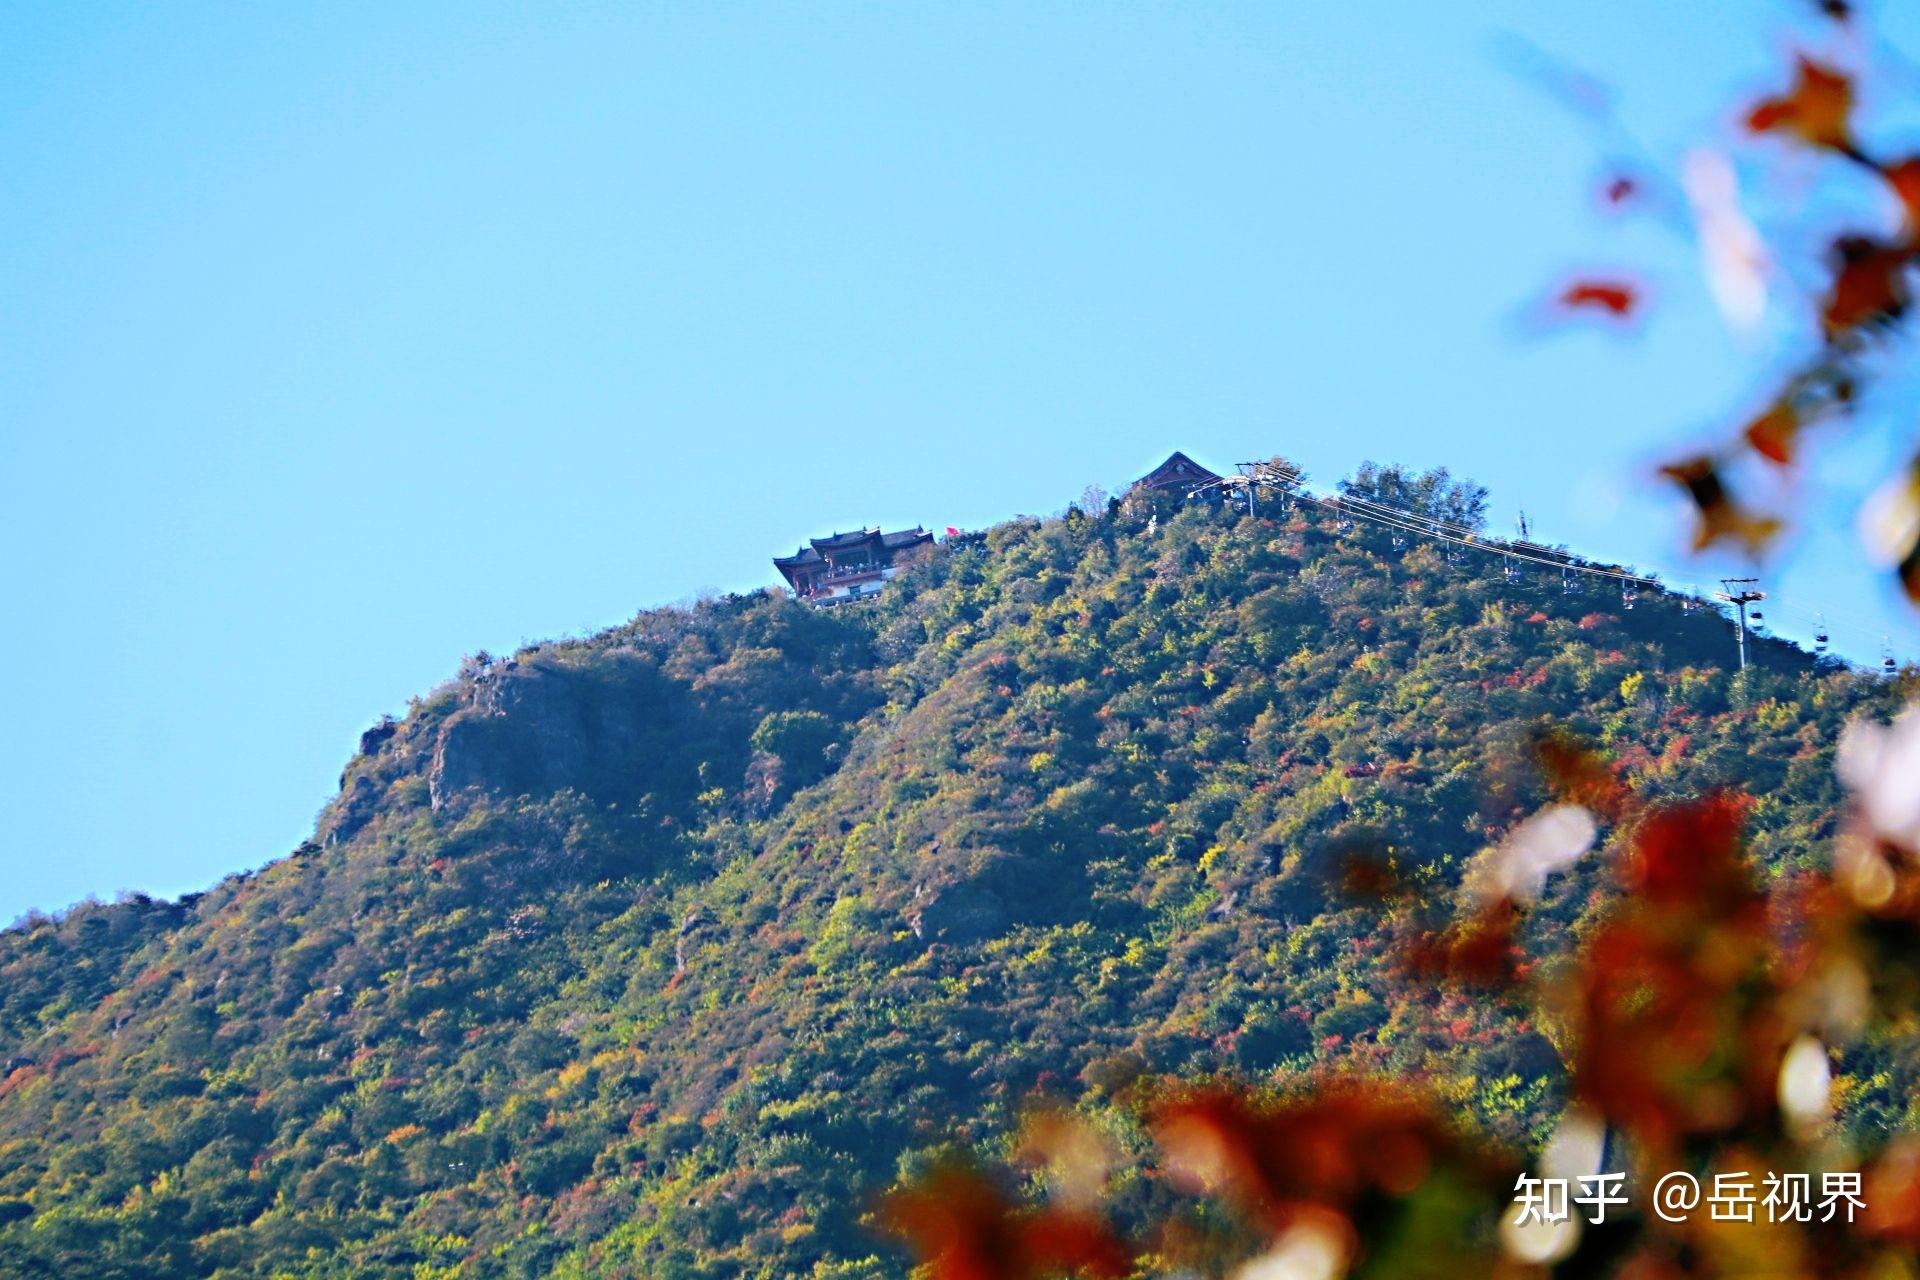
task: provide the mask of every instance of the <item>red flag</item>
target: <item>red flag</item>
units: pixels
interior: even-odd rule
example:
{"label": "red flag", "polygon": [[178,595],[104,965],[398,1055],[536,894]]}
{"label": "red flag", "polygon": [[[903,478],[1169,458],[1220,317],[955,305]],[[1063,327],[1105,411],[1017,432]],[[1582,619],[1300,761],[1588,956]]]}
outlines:
{"label": "red flag", "polygon": [[957,536],[960,531],[956,528],[949,525],[946,529],[946,534],[949,536]]}

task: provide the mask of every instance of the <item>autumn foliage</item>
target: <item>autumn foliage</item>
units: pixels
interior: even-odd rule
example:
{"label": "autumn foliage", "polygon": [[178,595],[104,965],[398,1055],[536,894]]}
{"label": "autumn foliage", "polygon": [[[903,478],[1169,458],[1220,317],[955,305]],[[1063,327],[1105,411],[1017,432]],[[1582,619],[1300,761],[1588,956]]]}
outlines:
{"label": "autumn foliage", "polygon": [[[1911,1020],[1920,983],[1920,811],[1905,770],[1920,742],[1920,711],[1891,726],[1855,725],[1840,766],[1855,803],[1829,870],[1763,881],[1743,836],[1751,799],[1725,789],[1682,800],[1650,800],[1621,782],[1609,759],[1557,734],[1538,742],[1535,762],[1558,794],[1558,832],[1597,832],[1566,818],[1575,809],[1601,824],[1612,900],[1567,963],[1545,973],[1525,965],[1516,935],[1536,883],[1529,874],[1491,879],[1517,889],[1490,902],[1473,898],[1456,922],[1415,921],[1411,897],[1360,860],[1346,884],[1377,903],[1409,961],[1433,978],[1493,987],[1496,998],[1528,1000],[1556,1027],[1569,1083],[1559,1134],[1587,1134],[1626,1177],[1630,1205],[1606,1222],[1545,1239],[1514,1224],[1513,1191],[1526,1158],[1460,1124],[1424,1082],[1341,1071],[1285,1086],[1142,1084],[1131,1105],[1148,1142],[1142,1164],[1178,1194],[1129,1224],[1130,1269],[1115,1270],[1116,1227],[1096,1226],[1084,1201],[1066,1218],[996,1199],[987,1175],[946,1169],[932,1182],[896,1193],[880,1217],[930,1260],[936,1280],[1006,1280],[1037,1275],[1027,1260],[1044,1252],[1064,1275],[1232,1274],[1293,1280],[1430,1275],[1733,1276],[1764,1255],[1778,1276],[1857,1277],[1909,1274],[1920,1239],[1920,1142],[1899,1135],[1863,1152],[1839,1140],[1832,1122],[1830,1047],[1877,1022]],[[1754,1175],[1858,1172],[1867,1208],[1850,1223],[1839,1213],[1786,1222],[1665,1221],[1642,1198],[1666,1170],[1711,1175],[1737,1169]],[[1489,851],[1490,864],[1588,855],[1578,839],[1557,845],[1541,824]],[[1061,1242],[1099,1241],[1076,1271]],[[961,1217],[977,1225],[977,1243],[962,1247]],[[1211,1214],[1226,1225],[1196,1231]]]}
{"label": "autumn foliage", "polygon": [[[1754,142],[1773,140],[1826,157],[1868,179],[1867,190],[1877,187],[1899,214],[1890,227],[1871,201],[1846,216],[1854,225],[1824,237],[1825,253],[1789,272],[1775,268],[1769,247],[1741,209],[1731,164],[1711,154],[1705,163],[1714,180],[1703,183],[1697,171],[1685,183],[1711,285],[1735,325],[1750,327],[1785,279],[1812,276],[1805,309],[1811,324],[1811,347],[1781,379],[1771,399],[1718,447],[1688,453],[1659,471],[1682,490],[1695,512],[1695,549],[1726,543],[1753,557],[1765,553],[1787,528],[1785,513],[1755,510],[1738,477],[1748,461],[1785,473],[1804,465],[1806,436],[1814,428],[1858,418],[1862,388],[1883,371],[1879,363],[1911,320],[1913,270],[1920,251],[1920,157],[1864,140],[1872,133],[1860,119],[1860,72],[1841,51],[1866,48],[1861,19],[1845,4],[1821,4],[1817,8],[1844,35],[1834,56],[1797,55],[1781,88],[1752,101],[1738,114],[1741,130]],[[1920,501],[1900,476],[1878,494],[1869,551],[1894,569],[1907,597],[1919,601]],[[1620,318],[1643,310],[1643,294],[1610,278],[1579,279],[1559,291],[1555,300],[1565,313],[1597,311]],[[1644,178],[1622,172],[1607,182],[1605,204],[1618,206],[1643,186]]]}

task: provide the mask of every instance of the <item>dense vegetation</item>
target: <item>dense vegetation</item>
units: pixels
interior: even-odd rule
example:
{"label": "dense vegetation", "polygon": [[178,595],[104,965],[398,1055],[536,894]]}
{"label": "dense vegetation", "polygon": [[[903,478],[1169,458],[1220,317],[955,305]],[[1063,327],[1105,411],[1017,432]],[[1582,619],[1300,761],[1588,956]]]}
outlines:
{"label": "dense vegetation", "polygon": [[[1220,507],[1112,507],[1013,523],[937,548],[874,603],[817,613],[770,593],[650,612],[592,639],[474,660],[397,722],[370,729],[310,843],[269,867],[173,905],[139,898],[24,921],[0,935],[0,1256],[17,1276],[386,1276],[881,1277],[907,1266],[861,1222],[876,1192],[956,1146],[995,1149],[1033,1098],[1096,1104],[1148,1070],[1286,1077],[1355,1062],[1431,1079],[1474,1125],[1517,1146],[1537,1141],[1563,1088],[1553,1036],[1527,1009],[1413,979],[1377,909],[1345,899],[1334,874],[1362,853],[1435,902],[1456,896],[1465,864],[1547,797],[1524,744],[1544,724],[1585,736],[1644,794],[1682,797],[1730,781],[1753,792],[1752,845],[1772,875],[1810,865],[1836,822],[1832,747],[1848,717],[1891,713],[1890,688],[1772,641],[1737,675],[1726,621],[1662,595],[1563,594],[1559,576],[1508,583],[1497,562],[1351,527],[1310,506],[1246,517]],[[1913,1057],[1869,1042],[1841,1063],[1850,1122],[1884,1127],[1905,1119]],[[1549,883],[1526,945],[1551,964],[1610,892],[1602,873],[1579,867]],[[1473,489],[1373,470],[1363,491],[1478,517]]]}

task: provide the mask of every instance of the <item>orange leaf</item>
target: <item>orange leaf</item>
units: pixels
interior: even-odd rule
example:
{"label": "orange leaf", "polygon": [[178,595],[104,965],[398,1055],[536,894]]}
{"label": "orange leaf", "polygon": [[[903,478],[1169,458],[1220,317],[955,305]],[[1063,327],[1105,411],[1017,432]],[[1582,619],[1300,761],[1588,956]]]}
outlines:
{"label": "orange leaf", "polygon": [[1865,1172],[1868,1209],[1865,1228],[1870,1235],[1900,1242],[1911,1248],[1920,1246],[1920,1146],[1909,1137],[1894,1141]]}
{"label": "orange leaf", "polygon": [[1796,85],[1785,95],[1763,100],[1752,109],[1746,121],[1748,128],[1755,133],[1778,131],[1790,132],[1810,144],[1842,151],[1852,151],[1848,120],[1852,104],[1852,85],[1847,76],[1803,56],[1799,58]]}
{"label": "orange leaf", "polygon": [[1541,770],[1557,795],[1567,801],[1589,808],[1613,821],[1619,821],[1632,811],[1635,798],[1631,790],[1620,782],[1601,755],[1571,736],[1561,732],[1551,732],[1536,740],[1534,751]]}
{"label": "orange leaf", "polygon": [[1798,413],[1791,404],[1781,402],[1774,405],[1747,426],[1743,434],[1750,446],[1763,457],[1777,464],[1786,465],[1792,463],[1794,447],[1798,433],[1803,424]]}
{"label": "orange leaf", "polygon": [[1749,554],[1757,554],[1779,533],[1782,524],[1777,518],[1756,516],[1734,501],[1715,461],[1703,456],[1662,468],[1661,474],[1679,484],[1694,504],[1698,518],[1693,547],[1697,552],[1725,538],[1743,543]]}
{"label": "orange leaf", "polygon": [[1235,1204],[1245,1216],[1277,1233],[1309,1213],[1343,1215],[1375,1195],[1408,1196],[1442,1166],[1457,1176],[1497,1183],[1505,1173],[1461,1142],[1437,1100],[1419,1087],[1385,1079],[1352,1077],[1327,1080],[1310,1094],[1283,1100],[1256,1100],[1240,1089],[1220,1085],[1175,1095],[1156,1104],[1149,1124],[1173,1171]]}

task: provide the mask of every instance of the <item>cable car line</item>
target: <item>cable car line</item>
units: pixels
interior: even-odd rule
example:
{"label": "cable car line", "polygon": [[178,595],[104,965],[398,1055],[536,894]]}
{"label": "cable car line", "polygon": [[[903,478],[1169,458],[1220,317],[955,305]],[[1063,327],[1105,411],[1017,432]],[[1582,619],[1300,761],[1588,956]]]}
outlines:
{"label": "cable car line", "polygon": [[[1305,488],[1296,469],[1274,469],[1263,463],[1246,463],[1240,475],[1224,477],[1190,491],[1189,497],[1211,490],[1244,493],[1249,514],[1257,512],[1257,488],[1279,489],[1279,510],[1288,510],[1291,499],[1312,504],[1333,515],[1337,533],[1351,532],[1355,518],[1392,531],[1395,551],[1407,548],[1406,533],[1447,545],[1447,564],[1457,564],[1459,547],[1501,557],[1505,580],[1516,583],[1524,577],[1521,564],[1539,565],[1560,572],[1563,595],[1581,594],[1579,575],[1618,583],[1625,611],[1633,609],[1642,589],[1651,589],[1677,601],[1686,613],[1712,602],[1691,583],[1684,589],[1665,583],[1659,574],[1645,574],[1583,562],[1572,554],[1525,539],[1494,539],[1457,522],[1419,515],[1353,494],[1318,495]],[[1830,611],[1852,632],[1881,632],[1882,673],[1897,671],[1883,624],[1843,610],[1808,606],[1795,599],[1768,593],[1765,597],[1771,606],[1811,620],[1815,656],[1828,654],[1831,637],[1827,616]],[[1748,617],[1756,634],[1766,634],[1764,611],[1756,607]]]}

